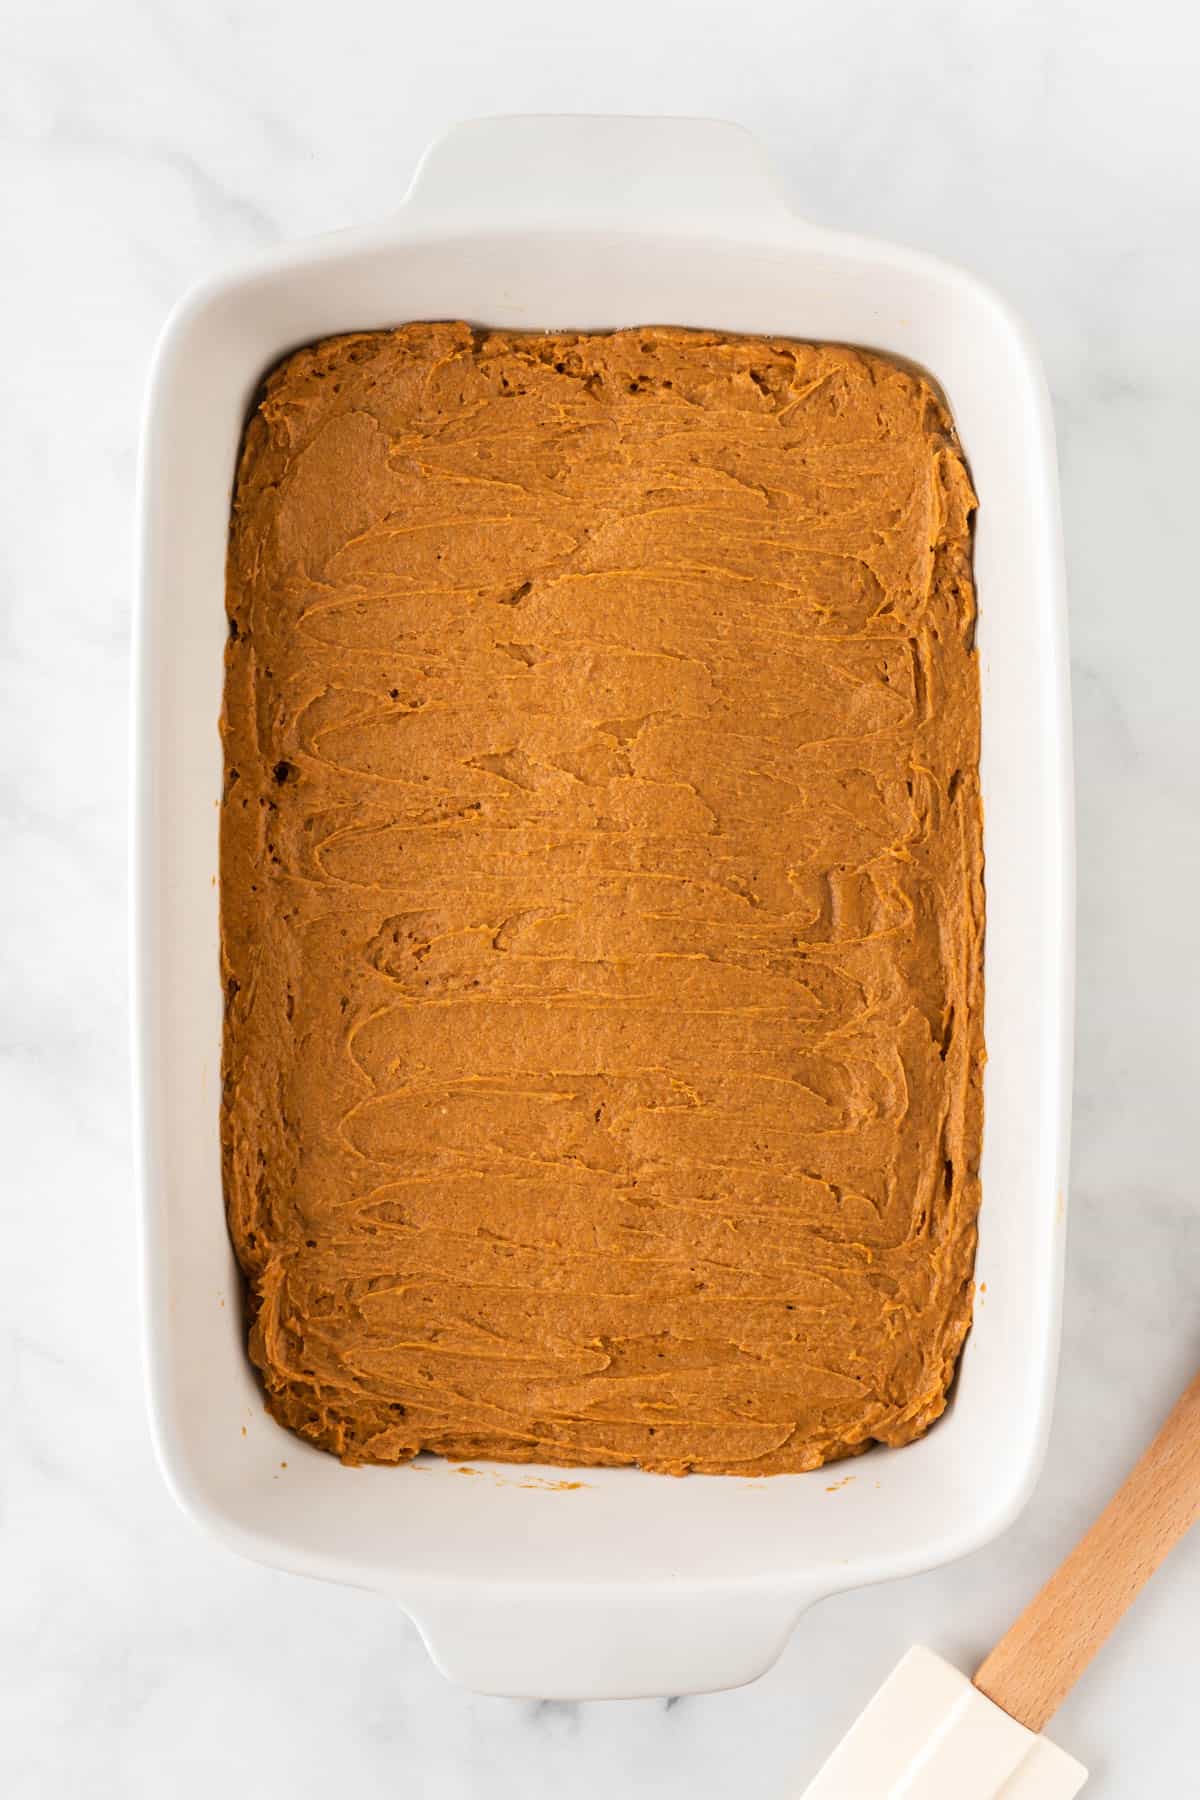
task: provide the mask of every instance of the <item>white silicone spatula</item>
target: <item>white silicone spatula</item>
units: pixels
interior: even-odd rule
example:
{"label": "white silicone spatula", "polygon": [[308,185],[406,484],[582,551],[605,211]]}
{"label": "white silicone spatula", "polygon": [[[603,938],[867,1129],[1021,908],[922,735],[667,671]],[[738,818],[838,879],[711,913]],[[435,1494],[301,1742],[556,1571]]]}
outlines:
{"label": "white silicone spatula", "polygon": [[969,1680],[935,1654],[917,1647],[907,1653],[804,1793],[804,1800],[1070,1800],[1086,1782],[1086,1768],[1039,1734],[1135,1597],[1175,1544],[1200,1515],[1200,1376],[1180,1399],[1157,1437],[1099,1518]]}

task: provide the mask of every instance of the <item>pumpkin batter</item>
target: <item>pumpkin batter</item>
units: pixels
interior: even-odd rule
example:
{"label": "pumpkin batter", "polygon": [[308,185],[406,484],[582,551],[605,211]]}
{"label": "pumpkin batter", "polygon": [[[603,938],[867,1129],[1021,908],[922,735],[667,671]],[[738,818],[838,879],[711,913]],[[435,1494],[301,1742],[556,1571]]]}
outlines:
{"label": "pumpkin batter", "polygon": [[921,373],[853,348],[655,328],[596,335],[485,333],[451,322],[341,337],[294,354],[271,377],[249,425],[237,479],[229,560],[221,899],[226,1000],[223,1123],[227,1214],[251,1301],[250,1349],[277,1419],[348,1461],[402,1462],[418,1453],[750,1475],[805,1470],[880,1442],[905,1444],[938,1417],[970,1319],[981,1128],[983,890],[969,481],[944,406]]}

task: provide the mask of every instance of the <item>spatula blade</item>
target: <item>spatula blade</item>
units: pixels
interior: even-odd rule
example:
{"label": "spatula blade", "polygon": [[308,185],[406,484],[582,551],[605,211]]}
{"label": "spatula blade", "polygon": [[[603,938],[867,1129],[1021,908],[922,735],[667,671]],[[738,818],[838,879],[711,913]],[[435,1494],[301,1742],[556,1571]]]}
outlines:
{"label": "spatula blade", "polygon": [[1051,1742],[1020,1725],[977,1690],[964,1675],[930,1651],[917,1647],[908,1651],[808,1787],[802,1800],[1072,1800],[1086,1781],[1087,1769]]}

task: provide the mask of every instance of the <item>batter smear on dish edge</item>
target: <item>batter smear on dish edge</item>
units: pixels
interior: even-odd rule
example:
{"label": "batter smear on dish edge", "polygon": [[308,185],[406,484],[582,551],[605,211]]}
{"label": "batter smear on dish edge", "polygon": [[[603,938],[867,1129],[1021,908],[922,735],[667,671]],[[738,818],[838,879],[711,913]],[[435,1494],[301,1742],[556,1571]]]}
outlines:
{"label": "batter smear on dish edge", "polygon": [[484,333],[451,322],[341,337],[294,354],[270,378],[247,432],[236,484],[229,561],[221,895],[226,1008],[222,1123],[229,1225],[251,1298],[250,1350],[277,1419],[348,1461],[403,1462],[423,1448],[447,1455],[747,1474],[793,1471],[922,1433],[939,1414],[970,1320],[981,1129],[983,887],[969,482],[945,408],[921,373],[853,348],[655,328],[596,335]]}

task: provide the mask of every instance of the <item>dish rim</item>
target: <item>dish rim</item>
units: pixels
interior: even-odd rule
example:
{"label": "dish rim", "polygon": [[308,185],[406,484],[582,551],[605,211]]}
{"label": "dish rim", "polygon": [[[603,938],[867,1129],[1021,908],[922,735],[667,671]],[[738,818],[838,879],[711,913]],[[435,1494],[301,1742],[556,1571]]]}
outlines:
{"label": "dish rim", "polygon": [[[177,1502],[201,1527],[244,1555],[328,1578],[354,1580],[363,1573],[306,1555],[220,1510],[204,1492],[166,1374],[172,1325],[168,1227],[161,1199],[166,1142],[154,1098],[158,1057],[156,993],[162,967],[157,894],[164,846],[155,827],[153,750],[155,746],[161,593],[155,499],[162,468],[170,453],[170,416],[163,402],[173,368],[205,313],[262,282],[368,256],[454,241],[508,240],[545,225],[545,218],[525,200],[497,221],[494,197],[457,208],[437,201],[438,144],[423,158],[408,199],[392,222],[278,247],[198,285],[172,312],[156,350],[148,390],[138,480],[138,568],[135,619],[136,664],[132,721],[133,791],[131,945],[133,992],[135,1158],[140,1206],[144,1340],[152,1425],[159,1462]],[[1045,766],[1054,783],[1050,801],[1060,825],[1050,927],[1059,951],[1054,989],[1042,995],[1043,1061],[1056,1091],[1057,1142],[1054,1148],[1061,1193],[1065,1191],[1071,1065],[1073,842],[1065,599],[1052,421],[1043,377],[1031,336],[1011,308],[975,277],[920,252],[803,224],[772,194],[724,221],[726,241],[736,245],[858,256],[930,279],[995,311],[1023,358],[1032,396],[1029,447],[1043,468],[1043,578],[1050,601],[1050,664],[1041,673],[1051,686]],[[1036,1483],[1048,1432],[1061,1327],[1062,1231],[1046,1261],[1036,1323],[1039,1341],[1031,1360],[1041,1371],[1026,1458],[992,1502],[910,1555],[869,1554],[838,1574],[813,1562],[751,1576],[707,1571],[700,1586],[708,1593],[744,1594],[753,1588],[790,1597],[792,1619],[804,1602],[829,1592],[952,1560],[996,1536],[1020,1511]],[[463,1593],[527,1594],[530,1577],[423,1569],[418,1563],[370,1581],[400,1595],[415,1616]],[[619,206],[611,215],[596,207],[583,224],[557,231],[560,240],[614,232],[634,242],[639,232],[613,223],[623,216]],[[560,1607],[594,1595],[595,1581],[546,1578]],[[704,212],[672,234],[675,245],[714,245]],[[505,121],[474,121],[447,134],[440,147],[463,145]],[[680,127],[709,121],[620,121],[622,132],[641,123],[678,140]],[[662,1598],[678,1604],[680,1582],[663,1579]],[[639,1579],[629,1591],[648,1599],[656,1584]],[[540,121],[595,128],[599,120]]]}

